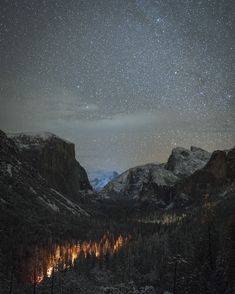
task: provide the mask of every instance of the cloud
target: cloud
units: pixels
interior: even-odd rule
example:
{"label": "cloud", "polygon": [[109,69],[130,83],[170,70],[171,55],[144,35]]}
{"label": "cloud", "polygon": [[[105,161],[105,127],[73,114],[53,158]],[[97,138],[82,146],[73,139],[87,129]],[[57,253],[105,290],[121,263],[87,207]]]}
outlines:
{"label": "cloud", "polygon": [[99,119],[94,121],[86,122],[87,127],[104,128],[110,129],[121,128],[137,128],[151,124],[156,121],[156,115],[152,113],[145,112],[141,113],[142,112],[136,112],[138,113],[124,114],[117,114],[110,117]]}

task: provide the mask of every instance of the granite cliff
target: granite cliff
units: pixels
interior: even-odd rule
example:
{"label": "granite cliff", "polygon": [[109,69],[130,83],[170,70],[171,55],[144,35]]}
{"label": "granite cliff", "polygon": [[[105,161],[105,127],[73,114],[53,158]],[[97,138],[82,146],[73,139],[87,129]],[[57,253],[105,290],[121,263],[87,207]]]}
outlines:
{"label": "granite cliff", "polygon": [[27,162],[15,143],[12,139],[8,138],[4,132],[0,131],[0,188],[1,186],[0,195],[0,209],[2,212],[1,216],[6,216],[6,220],[10,221],[11,215],[17,218],[34,218],[36,219],[46,214],[52,215],[58,214],[71,214],[79,216],[82,215],[89,215],[77,204],[70,200],[56,189],[49,185],[48,181],[41,176],[36,168]]}
{"label": "granite cliff", "polygon": [[190,176],[184,179],[176,184],[176,194],[180,196],[185,196],[193,201],[198,202],[200,199],[200,195],[207,194],[214,194],[221,193],[225,196],[232,190],[234,190],[235,176],[235,148],[228,151],[222,151],[218,150],[213,152],[209,161],[203,168],[196,171]]}
{"label": "granite cliff", "polygon": [[75,158],[75,147],[73,143],[64,140],[50,133],[40,133],[38,134],[24,133],[8,135],[16,144],[23,159],[36,169],[37,169],[42,177],[46,179],[49,185],[62,193],[71,200],[77,202],[81,199],[81,192],[85,192],[92,189],[85,170]]}
{"label": "granite cliff", "polygon": [[211,154],[203,149],[192,147],[190,150],[178,147],[173,149],[167,163],[159,164],[152,163],[132,168],[123,173],[106,185],[100,193],[100,197],[104,199],[133,201],[140,204],[146,203],[150,203],[159,208],[165,208],[172,203],[175,196],[175,184],[179,182],[182,179],[190,176],[197,170],[203,168],[209,160]]}

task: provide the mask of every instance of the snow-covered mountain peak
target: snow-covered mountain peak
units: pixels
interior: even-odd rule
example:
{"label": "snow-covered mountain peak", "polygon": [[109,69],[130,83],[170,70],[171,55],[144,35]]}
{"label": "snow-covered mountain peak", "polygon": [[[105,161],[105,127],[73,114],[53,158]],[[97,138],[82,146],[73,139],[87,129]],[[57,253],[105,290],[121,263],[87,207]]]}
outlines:
{"label": "snow-covered mountain peak", "polygon": [[90,172],[88,176],[91,184],[94,190],[97,192],[101,191],[103,187],[107,185],[110,181],[114,179],[119,175],[117,171],[109,171],[101,170],[98,170]]}

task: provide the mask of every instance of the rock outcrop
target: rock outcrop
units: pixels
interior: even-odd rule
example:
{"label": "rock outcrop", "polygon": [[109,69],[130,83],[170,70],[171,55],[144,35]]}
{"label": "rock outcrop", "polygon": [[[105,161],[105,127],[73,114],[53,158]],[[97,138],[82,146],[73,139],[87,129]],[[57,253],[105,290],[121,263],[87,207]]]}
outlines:
{"label": "rock outcrop", "polygon": [[171,171],[176,175],[180,177],[184,177],[189,176],[195,172],[195,171],[204,167],[206,163],[210,158],[211,154],[208,152],[200,148],[194,147],[192,146],[189,150],[179,147],[174,148],[168,160],[165,168]]}
{"label": "rock outcrop", "polygon": [[15,142],[23,159],[39,171],[40,175],[47,180],[50,186],[64,194],[73,201],[78,202],[81,196],[81,192],[92,189],[85,170],[75,158],[75,147],[73,143],[64,140],[50,133],[31,134],[23,133],[21,134],[17,134],[9,135],[11,139]]}
{"label": "rock outcrop", "polygon": [[235,181],[235,148],[231,149],[227,154],[226,161],[226,166],[227,176],[230,181]]}
{"label": "rock outcrop", "polygon": [[233,183],[235,182],[235,148],[228,151],[222,151],[218,150],[213,152],[211,157],[205,167],[196,171],[190,176],[177,183],[176,188],[176,192],[178,196],[183,194],[195,201],[199,201],[203,194],[214,194],[224,190]]}

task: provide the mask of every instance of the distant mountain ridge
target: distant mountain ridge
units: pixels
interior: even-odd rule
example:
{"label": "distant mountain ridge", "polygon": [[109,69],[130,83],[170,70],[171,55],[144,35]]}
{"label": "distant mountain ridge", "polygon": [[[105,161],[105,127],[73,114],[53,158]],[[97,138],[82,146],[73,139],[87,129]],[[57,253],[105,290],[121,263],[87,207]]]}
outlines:
{"label": "distant mountain ridge", "polygon": [[100,192],[104,186],[106,186],[108,183],[109,182],[118,176],[120,174],[116,171],[110,171],[96,170],[98,171],[93,171],[89,173],[89,176],[90,182],[93,188],[96,192]]}
{"label": "distant mountain ridge", "polygon": [[[7,135],[1,131],[1,165],[0,184],[3,192],[0,199],[4,206],[7,202],[6,194],[19,199],[36,201],[33,205],[38,201],[49,209],[55,212],[71,212],[78,215],[89,215],[81,208],[81,204],[91,204],[93,212],[102,208],[100,201],[115,202],[126,201],[138,206],[148,203],[154,208],[166,209],[188,205],[203,193],[212,193],[220,189],[225,193],[229,185],[235,181],[234,153],[235,148],[227,151],[217,151],[210,153],[200,148],[194,147],[187,149],[179,147],[174,148],[166,163],[152,163],[132,168],[119,175],[115,171],[107,172],[100,171],[89,175],[91,182],[90,184],[86,171],[76,159],[74,144],[62,139],[51,133],[24,133]],[[93,193],[91,183],[95,189]]]}
{"label": "distant mountain ridge", "polygon": [[[208,193],[212,192],[221,185],[232,181],[231,173],[234,177],[233,178],[235,181],[234,169],[234,164],[235,158],[234,153],[235,147],[228,152],[222,151],[216,151],[212,154],[200,148],[195,147],[191,147],[190,150],[176,146],[172,151],[167,163],[161,164],[148,164],[131,168],[120,175],[105,186],[103,190],[99,193],[99,197],[105,200],[120,201],[126,201],[136,203],[140,205],[144,203],[149,203],[157,208],[165,208],[185,205],[189,205],[196,196],[199,198],[203,193]],[[229,172],[227,166],[229,161],[230,167]]]}

